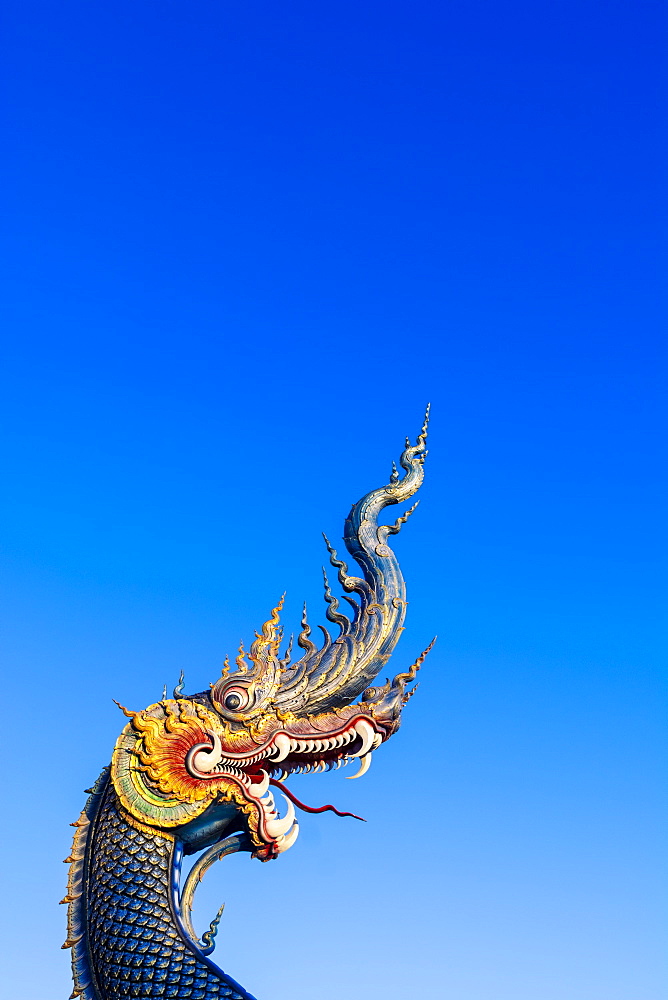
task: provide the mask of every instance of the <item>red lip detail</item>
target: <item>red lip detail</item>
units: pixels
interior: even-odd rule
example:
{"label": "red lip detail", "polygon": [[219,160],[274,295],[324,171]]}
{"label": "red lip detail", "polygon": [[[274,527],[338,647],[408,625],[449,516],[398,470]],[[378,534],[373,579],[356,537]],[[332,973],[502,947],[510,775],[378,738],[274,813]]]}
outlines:
{"label": "red lip detail", "polygon": [[350,812],[344,812],[340,811],[330,804],[324,805],[320,807],[311,807],[303,803],[281,782],[272,778],[269,783],[276,787],[294,803],[298,808],[309,813],[321,813],[327,811],[331,811],[341,817],[351,817],[366,823],[364,818]]}

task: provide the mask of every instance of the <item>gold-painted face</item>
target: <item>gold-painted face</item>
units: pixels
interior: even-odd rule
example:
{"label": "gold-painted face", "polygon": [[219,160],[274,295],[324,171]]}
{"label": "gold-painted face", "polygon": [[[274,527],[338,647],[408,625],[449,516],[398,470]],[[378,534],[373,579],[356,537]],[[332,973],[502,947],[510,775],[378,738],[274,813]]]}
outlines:
{"label": "gold-painted face", "polygon": [[242,727],[222,719],[216,712],[189,698],[159,701],[142,712],[129,713],[131,720],[118,740],[112,763],[112,778],[123,807],[140,823],[171,829],[195,819],[217,801],[233,802],[243,812],[258,856],[267,860],[284,851],[296,838],[295,822],[278,817],[269,784],[295,771],[326,770],[360,757],[362,773],[374,748],[389,734],[390,727],[375,719],[369,706],[349,706],[336,712],[300,718],[289,713],[281,717],[275,712],[266,712],[254,727]]}

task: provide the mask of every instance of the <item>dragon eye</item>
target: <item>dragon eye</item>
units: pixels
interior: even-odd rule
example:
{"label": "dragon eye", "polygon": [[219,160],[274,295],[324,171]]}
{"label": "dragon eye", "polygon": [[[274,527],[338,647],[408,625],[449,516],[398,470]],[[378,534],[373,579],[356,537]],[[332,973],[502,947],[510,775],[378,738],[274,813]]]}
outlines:
{"label": "dragon eye", "polygon": [[222,699],[219,703],[222,710],[232,713],[244,712],[249,706],[250,697],[249,692],[245,685],[235,685],[227,690]]}

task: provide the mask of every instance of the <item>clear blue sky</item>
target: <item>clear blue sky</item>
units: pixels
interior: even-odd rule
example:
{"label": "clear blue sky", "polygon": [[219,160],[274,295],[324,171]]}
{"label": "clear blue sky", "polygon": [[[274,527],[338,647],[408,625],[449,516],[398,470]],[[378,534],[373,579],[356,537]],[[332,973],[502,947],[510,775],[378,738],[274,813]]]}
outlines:
{"label": "clear blue sky", "polygon": [[225,899],[219,961],[262,1000],[405,1000],[663,1000],[665,770],[660,501],[665,482],[659,254],[663,224],[665,9],[657,2],[285,2],[38,3],[13,4],[4,14],[3,301],[1,505],[6,792],[5,906],[8,996],[44,1000],[70,995],[62,897],[72,821],[124,721],[110,699],[141,709],[185,668],[187,689],[203,689],[286,588],[288,629],[296,624],[301,600],[318,607],[323,530],[337,539],[351,501],[385,481],[406,433],[415,434],[429,399],[434,423],[422,505],[396,543],[409,585],[410,618],[393,665],[404,668],[435,632],[440,636],[401,729],[358,783],[333,775],[303,777],[295,786],[312,804],[328,801],[368,817],[366,825],[328,815],[304,819],[299,844],[273,865],[232,858],[207,875],[196,916],[202,928]]}

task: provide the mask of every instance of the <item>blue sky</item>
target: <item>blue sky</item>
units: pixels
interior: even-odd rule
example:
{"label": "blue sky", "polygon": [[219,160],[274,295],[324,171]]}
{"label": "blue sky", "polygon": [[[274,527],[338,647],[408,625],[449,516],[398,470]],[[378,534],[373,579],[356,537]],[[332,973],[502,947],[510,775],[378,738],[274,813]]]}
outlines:
{"label": "blue sky", "polygon": [[366,826],[328,815],[305,818],[297,846],[273,865],[229,858],[206,876],[196,914],[202,928],[225,899],[218,961],[262,1000],[391,1000],[422,995],[454,1000],[659,1000],[664,997],[665,777],[662,495],[665,490],[663,329],[658,259],[664,228],[665,13],[657,2],[304,3],[233,5],[218,2],[86,4],[67,2],[16,5],[4,15],[3,288],[1,519],[6,751],[6,984],[25,1000],[70,995],[62,897],[70,827],[123,722],[111,698],[140,709],[185,671],[188,690],[203,689],[286,589],[286,623],[294,628],[303,599],[320,606],[321,530],[338,539],[351,501],[386,480],[406,434],[416,434],[428,399],[434,416],[421,506],[396,543],[412,602],[394,665],[402,669],[439,633],[401,730],[354,785],[335,774],[294,780],[299,795],[366,815]]}

